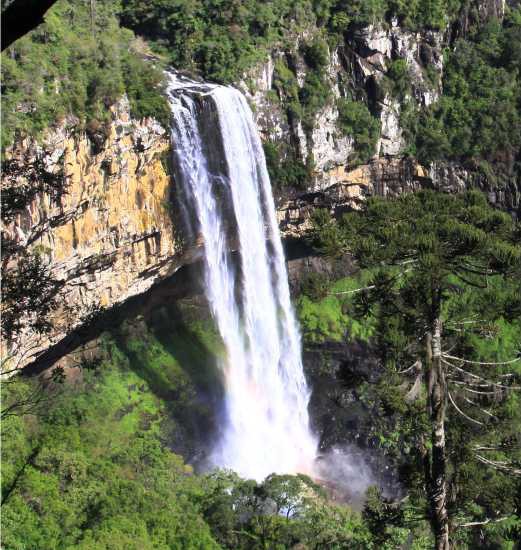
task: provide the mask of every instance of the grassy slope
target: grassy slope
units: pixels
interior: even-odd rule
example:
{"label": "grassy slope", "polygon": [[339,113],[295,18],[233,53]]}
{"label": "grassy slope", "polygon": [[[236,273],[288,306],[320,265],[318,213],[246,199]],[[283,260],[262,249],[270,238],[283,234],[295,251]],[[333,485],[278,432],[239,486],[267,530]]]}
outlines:
{"label": "grassy slope", "polygon": [[352,316],[353,298],[356,294],[355,290],[366,286],[372,274],[368,271],[363,271],[352,277],[347,277],[334,281],[324,283],[324,287],[319,295],[312,298],[304,293],[297,299],[296,306],[305,341],[316,343],[327,341],[340,341],[346,338],[350,340],[357,339],[368,341],[374,333],[374,322],[370,320],[361,322]]}

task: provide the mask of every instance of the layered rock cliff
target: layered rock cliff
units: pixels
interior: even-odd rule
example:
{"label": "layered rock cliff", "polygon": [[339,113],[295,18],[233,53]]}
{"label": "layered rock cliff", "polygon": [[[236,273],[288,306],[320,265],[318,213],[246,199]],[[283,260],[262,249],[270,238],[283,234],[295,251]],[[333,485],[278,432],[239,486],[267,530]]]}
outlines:
{"label": "layered rock cliff", "polygon": [[433,163],[429,166],[423,166],[414,158],[396,156],[376,158],[369,163],[351,168],[344,166],[339,166],[330,171],[336,182],[318,190],[306,192],[293,197],[285,198],[280,201],[277,212],[281,230],[287,238],[301,238],[310,228],[310,219],[314,210],[321,207],[328,210],[336,217],[349,209],[358,208],[365,199],[371,196],[394,197],[404,193],[417,191],[423,188],[435,189],[442,192],[453,193],[463,192],[468,189],[478,189],[486,193],[490,203],[508,211],[513,215],[518,217],[521,204],[521,188],[513,174],[507,185],[500,185],[482,173],[464,167],[457,163]]}
{"label": "layered rock cliff", "polygon": [[[151,118],[138,122],[130,118],[128,101],[124,98],[112,108],[112,122],[94,139],[78,129],[76,120],[68,120],[48,133],[40,144],[34,140],[23,140],[8,153],[9,162],[19,164],[19,174],[12,170],[12,177],[4,177],[3,191],[22,189],[26,183],[27,173],[37,161],[43,168],[44,174],[61,174],[63,178],[62,192],[57,195],[47,192],[37,194],[21,209],[3,223],[2,231],[3,241],[12,247],[39,256],[59,288],[58,308],[53,315],[53,328],[44,338],[28,331],[10,344],[18,353],[27,353],[27,360],[59,339],[90,315],[146,291],[155,283],[174,271],[183,262],[177,228],[172,216],[170,197],[174,184],[167,172],[169,153],[169,133]],[[16,263],[16,256],[6,259],[4,252],[4,262]]]}

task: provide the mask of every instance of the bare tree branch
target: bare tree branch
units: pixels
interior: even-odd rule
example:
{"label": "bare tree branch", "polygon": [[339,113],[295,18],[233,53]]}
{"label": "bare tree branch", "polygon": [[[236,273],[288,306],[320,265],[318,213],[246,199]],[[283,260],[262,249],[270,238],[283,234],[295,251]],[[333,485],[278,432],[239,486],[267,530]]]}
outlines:
{"label": "bare tree branch", "polygon": [[490,388],[491,386],[490,384],[486,383],[473,382],[467,381],[463,381],[459,379],[455,379],[452,375],[447,377],[454,383],[459,385],[463,385],[474,388]]}
{"label": "bare tree branch", "polygon": [[506,465],[507,463],[496,461],[489,460],[476,453],[475,457],[481,462],[496,469],[512,474],[516,476],[521,476],[521,469],[516,468]]}
{"label": "bare tree branch", "polygon": [[457,525],[457,527],[465,527],[463,528],[485,525],[491,523],[498,523],[506,520],[510,518],[510,516],[506,516],[499,518],[495,519],[489,518],[483,521],[470,522],[462,524]]}
{"label": "bare tree branch", "polygon": [[333,292],[329,293],[329,295],[340,295],[351,294],[359,292],[366,290],[374,289],[376,285],[371,285],[366,287],[362,287],[357,289],[347,291]]}
{"label": "bare tree branch", "polygon": [[470,404],[476,407],[483,413],[494,419],[498,420],[498,417],[493,414],[489,411],[480,407],[479,404],[471,400],[464,396],[463,395],[463,399]]}
{"label": "bare tree branch", "polygon": [[492,446],[480,446],[478,445],[473,447],[473,450],[478,451],[502,451],[512,449],[521,449],[521,445],[505,445],[490,447]]}
{"label": "bare tree branch", "polygon": [[458,412],[464,417],[468,420],[478,425],[483,426],[484,426],[484,423],[474,419],[463,412],[456,404],[450,392],[447,392],[448,394],[449,399],[451,403]]}
{"label": "bare tree branch", "polygon": [[447,365],[461,373],[465,374],[470,377],[486,382],[489,386],[493,386],[510,390],[517,390],[521,389],[521,386],[509,386],[488,380],[478,375],[474,374],[454,365],[443,359],[442,356],[442,361]]}
{"label": "bare tree branch", "polygon": [[28,359],[37,355],[38,351],[32,352],[39,349],[41,345],[41,340],[39,340],[32,345],[27,347],[18,357],[15,366],[7,370],[2,370],[4,366],[12,359],[17,355],[13,352],[9,353],[1,359],[0,364],[0,377],[5,377],[5,375],[11,374],[20,370],[20,366],[22,362]]}
{"label": "bare tree branch", "polygon": [[[483,395],[496,396],[498,392],[494,391],[482,391],[474,390],[470,388],[466,387],[462,387],[463,390],[477,395]],[[459,383],[455,381],[454,381],[454,383]],[[459,384],[463,384],[465,383],[461,383]]]}
{"label": "bare tree branch", "polygon": [[449,359],[457,360],[466,363],[485,366],[494,366],[507,365],[521,360],[521,356],[508,361],[502,362],[482,362],[469,360],[457,357],[443,353],[443,356]]}
{"label": "bare tree branch", "polygon": [[419,370],[417,371],[421,370],[422,364],[421,360],[418,359],[414,364],[409,367],[401,371],[398,371],[398,374],[404,374],[414,369]]}

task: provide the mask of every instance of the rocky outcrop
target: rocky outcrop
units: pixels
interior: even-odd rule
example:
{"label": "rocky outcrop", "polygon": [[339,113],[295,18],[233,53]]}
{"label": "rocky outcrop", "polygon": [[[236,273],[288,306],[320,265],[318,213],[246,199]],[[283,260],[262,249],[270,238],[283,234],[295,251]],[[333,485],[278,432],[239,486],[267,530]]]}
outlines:
{"label": "rocky outcrop", "polygon": [[[328,101],[315,115],[310,129],[304,130],[302,122],[293,118],[287,110],[286,99],[277,87],[275,78],[277,60],[286,59],[299,86],[302,87],[307,73],[313,69],[306,65],[302,46],[314,39],[309,32],[295,38],[295,47],[289,51],[274,51],[266,60],[250,71],[240,84],[253,107],[257,124],[262,135],[281,145],[281,150],[292,149],[305,165],[312,167],[307,191],[319,191],[342,182],[344,172],[353,169],[355,162],[354,136],[344,134],[340,128],[337,102],[339,98],[354,98],[365,101],[373,115],[379,120],[381,130],[375,153],[375,159],[401,156],[405,146],[400,120],[402,104],[410,101],[422,106],[428,106],[439,98],[441,77],[443,69],[443,33],[431,31],[413,32],[403,30],[395,20],[389,27],[370,26],[357,30],[342,44],[329,50],[327,65],[323,71],[330,93]],[[406,67],[407,90],[404,98],[391,88],[387,73],[397,59],[404,60]]]}
{"label": "rocky outcrop", "polygon": [[328,209],[336,218],[349,209],[357,209],[368,196],[392,197],[426,187],[434,187],[434,181],[427,170],[412,159],[382,158],[369,163],[349,170],[344,167],[335,168],[334,183],[319,191],[304,194],[298,197],[281,202],[278,208],[278,213],[281,230],[287,237],[300,238],[304,236],[311,227],[311,215],[318,208]]}
{"label": "rocky outcrop", "polygon": [[311,216],[317,208],[328,209],[335,218],[349,210],[358,208],[368,196],[395,197],[401,194],[427,188],[449,193],[456,193],[471,189],[477,189],[487,194],[490,203],[505,209],[515,215],[519,212],[521,204],[521,188],[516,182],[516,176],[511,174],[507,184],[499,183],[481,172],[465,168],[457,163],[434,163],[429,167],[424,167],[412,158],[378,158],[370,163],[349,170],[344,167],[336,167],[332,179],[332,184],[318,191],[305,193],[293,198],[279,201],[277,213],[281,230],[286,238],[299,239],[305,236],[311,227]]}
{"label": "rocky outcrop", "polygon": [[[8,153],[8,157],[26,168],[39,160],[47,174],[63,173],[63,192],[57,196],[47,193],[39,193],[20,211],[2,224],[3,241],[40,257],[59,287],[58,310],[54,312],[53,330],[43,339],[28,332],[12,344],[21,352],[29,349],[31,356],[58,340],[84,319],[98,310],[120,303],[147,290],[156,282],[167,276],[183,263],[177,227],[173,220],[170,196],[174,185],[166,169],[170,144],[167,131],[151,118],[138,122],[130,118],[128,101],[124,97],[111,111],[111,122],[91,140],[71,119],[48,133],[40,146],[35,140],[24,140]],[[3,191],[25,185],[22,169],[19,175],[3,179]],[[16,262],[16,254],[8,261]]]}

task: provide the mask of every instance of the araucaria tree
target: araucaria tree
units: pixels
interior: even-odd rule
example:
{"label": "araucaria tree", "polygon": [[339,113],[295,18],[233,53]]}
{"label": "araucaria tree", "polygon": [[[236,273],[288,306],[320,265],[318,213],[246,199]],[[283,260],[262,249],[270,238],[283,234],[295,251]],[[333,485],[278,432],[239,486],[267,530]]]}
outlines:
{"label": "araucaria tree", "polygon": [[[372,315],[377,321],[377,335],[386,367],[404,373],[411,363],[422,381],[430,428],[420,444],[423,460],[426,492],[430,510],[429,516],[438,550],[449,550],[452,529],[457,527],[450,513],[447,468],[446,423],[449,407],[471,425],[485,426],[486,415],[493,416],[483,403],[491,395],[503,398],[519,386],[516,374],[505,374],[505,367],[516,369],[520,362],[519,349],[506,361],[480,361],[478,353],[469,344],[468,331],[486,331],[498,317],[520,316],[521,249],[520,228],[509,215],[489,206],[485,197],[476,191],[453,196],[428,190],[391,200],[370,198],[361,210],[346,214],[337,223],[320,212],[315,218],[313,237],[315,246],[327,253],[348,252],[355,256],[361,268],[373,269],[373,280],[356,294],[356,307],[360,315]],[[521,474],[514,462],[490,460],[477,451],[475,459],[510,476]]]}

